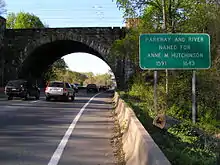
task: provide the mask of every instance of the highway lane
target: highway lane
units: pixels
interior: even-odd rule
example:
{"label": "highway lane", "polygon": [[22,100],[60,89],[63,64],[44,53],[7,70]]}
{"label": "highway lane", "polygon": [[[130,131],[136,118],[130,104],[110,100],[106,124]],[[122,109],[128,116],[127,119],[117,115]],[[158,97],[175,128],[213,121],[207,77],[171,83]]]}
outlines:
{"label": "highway lane", "polygon": [[[111,100],[108,94],[101,94],[91,100],[93,94],[79,93],[74,102],[46,102],[43,97],[38,101],[32,100],[28,101],[14,100],[10,101],[2,100],[0,102],[0,164],[9,165],[42,165],[46,164],[55,165],[57,164],[62,165],[77,164],[75,165],[86,164],[96,165],[99,164],[114,164],[114,159],[109,139],[111,134],[111,130],[113,123],[110,117],[110,112],[111,104],[107,103]],[[78,113],[84,111],[81,117]],[[78,122],[74,120],[77,116]],[[92,102],[87,104],[89,100]],[[62,148],[64,149],[62,153]]]}
{"label": "highway lane", "polygon": [[104,95],[100,95],[93,99],[89,105],[87,106],[86,111],[79,121],[75,128],[64,153],[60,161],[61,165],[68,165],[72,162],[78,165],[107,165],[114,164],[113,154],[109,139],[111,135],[111,131],[113,126],[113,122],[111,116],[110,110],[112,107],[109,96],[109,93]]}

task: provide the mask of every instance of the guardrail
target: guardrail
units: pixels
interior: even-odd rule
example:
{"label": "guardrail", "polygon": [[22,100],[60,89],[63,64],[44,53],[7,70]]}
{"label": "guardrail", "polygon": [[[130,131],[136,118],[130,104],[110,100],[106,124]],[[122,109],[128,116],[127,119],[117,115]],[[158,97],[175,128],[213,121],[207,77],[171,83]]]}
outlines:
{"label": "guardrail", "polygon": [[114,107],[115,109],[115,113],[119,122],[121,129],[122,136],[123,148],[125,155],[125,157],[126,165],[171,165],[171,164],[149,134],[142,125],[131,108],[127,106],[125,102],[120,98],[119,97],[118,93],[115,93],[113,99]]}

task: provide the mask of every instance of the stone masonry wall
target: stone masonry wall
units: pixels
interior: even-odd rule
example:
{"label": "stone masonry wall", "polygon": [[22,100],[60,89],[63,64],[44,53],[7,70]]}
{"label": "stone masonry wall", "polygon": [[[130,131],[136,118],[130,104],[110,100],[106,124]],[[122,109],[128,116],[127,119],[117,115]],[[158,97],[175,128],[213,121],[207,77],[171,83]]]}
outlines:
{"label": "stone masonry wall", "polygon": [[1,87],[4,82],[4,67],[5,69],[4,64],[5,60],[4,59],[4,36],[6,28],[6,22],[5,18],[1,17],[0,18],[0,61],[1,59],[0,66],[0,85]]}
{"label": "stone masonry wall", "polygon": [[53,28],[31,29],[5,29],[5,19],[3,19],[4,23],[0,25],[1,29],[0,34],[0,42],[3,43],[3,47],[0,53],[1,61],[0,65],[1,70],[0,75],[1,79],[0,84],[4,83],[11,79],[14,79],[18,77],[18,72],[26,58],[31,55],[34,50],[45,44],[48,44],[58,40],[70,40],[83,43],[99,53],[105,61],[109,64],[118,80],[118,84],[124,86],[126,81],[132,73],[132,67],[128,59],[120,60],[116,59],[113,61],[110,60],[110,56],[111,56],[109,52],[112,45],[115,40],[125,38],[125,30],[118,27],[114,28],[110,27],[94,27],[72,28]]}

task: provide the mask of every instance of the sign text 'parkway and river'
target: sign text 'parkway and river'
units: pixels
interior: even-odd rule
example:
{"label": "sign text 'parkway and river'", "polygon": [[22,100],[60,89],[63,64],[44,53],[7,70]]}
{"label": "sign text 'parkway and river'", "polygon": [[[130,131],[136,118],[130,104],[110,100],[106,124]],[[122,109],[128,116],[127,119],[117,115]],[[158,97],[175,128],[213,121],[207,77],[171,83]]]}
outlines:
{"label": "sign text 'parkway and river'", "polygon": [[154,70],[163,69],[206,69],[210,68],[211,64],[210,45],[210,38],[208,34],[190,34],[186,33],[184,34],[144,34],[140,35],[140,67],[143,69],[156,69]]}

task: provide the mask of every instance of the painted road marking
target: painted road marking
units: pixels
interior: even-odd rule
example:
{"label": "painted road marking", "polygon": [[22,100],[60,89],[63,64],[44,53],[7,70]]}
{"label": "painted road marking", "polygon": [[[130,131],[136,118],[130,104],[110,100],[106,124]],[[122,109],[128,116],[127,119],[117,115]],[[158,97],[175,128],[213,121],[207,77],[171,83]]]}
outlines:
{"label": "painted road marking", "polygon": [[49,165],[57,165],[61,157],[65,147],[69,139],[69,138],[73,131],[78,121],[85,109],[89,104],[96,96],[100,94],[101,93],[99,93],[95,95],[91,98],[90,99],[81,109],[80,111],[74,119],[70,125],[68,129],[62,139],[57,148],[53,154],[48,164]]}
{"label": "painted road marking", "polygon": [[41,101],[39,100],[34,100],[36,101],[32,101],[29,103],[35,103]]}

